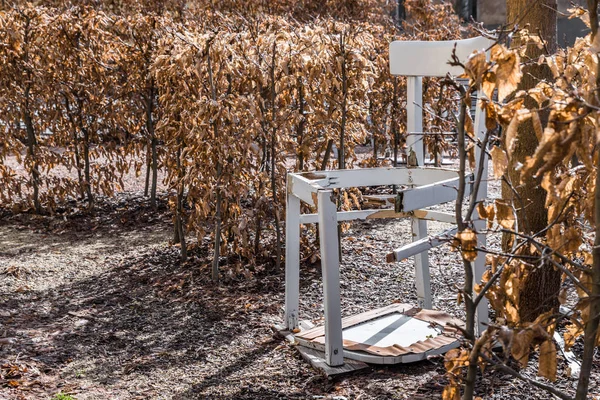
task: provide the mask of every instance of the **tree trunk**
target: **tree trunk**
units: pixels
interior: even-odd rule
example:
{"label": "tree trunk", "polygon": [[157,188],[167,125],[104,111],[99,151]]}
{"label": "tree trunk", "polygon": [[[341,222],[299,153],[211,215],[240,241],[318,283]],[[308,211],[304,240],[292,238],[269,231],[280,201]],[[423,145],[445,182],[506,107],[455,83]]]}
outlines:
{"label": "tree trunk", "polygon": [[277,134],[277,130],[275,122],[276,118],[276,92],[275,73],[276,45],[276,41],[273,42],[270,76],[271,82],[271,121],[272,125],[271,144],[271,185],[275,220],[276,240],[276,254],[275,267],[278,271],[280,269],[282,248],[282,238],[278,205],[276,172],[276,156]]}
{"label": "tree trunk", "polygon": [[595,195],[595,240],[593,250],[593,264],[591,273],[592,281],[591,294],[589,302],[589,319],[585,325],[584,334],[584,350],[582,359],[582,363],[576,395],[576,400],[583,400],[587,398],[591,372],[593,367],[594,360],[594,356],[598,342],[598,332],[600,325],[600,171],[600,156],[598,156],[596,171],[597,171]]}
{"label": "tree trunk", "polygon": [[[583,400],[587,398],[589,389],[590,377],[594,362],[594,356],[598,342],[598,335],[600,327],[600,171],[600,155],[597,155],[594,214],[595,224],[595,237],[594,246],[592,251],[593,257],[593,264],[591,274],[591,293],[589,303],[589,316],[584,328],[584,346],[581,369],[576,394],[576,400]],[[588,0],[588,9],[590,13],[590,24],[592,32],[592,44],[599,33],[598,0]],[[598,88],[600,81],[600,77],[597,72],[600,72],[600,66],[597,66],[596,77],[596,87]]]}
{"label": "tree trunk", "polygon": [[144,197],[147,197],[149,193],[150,177],[151,167],[150,142],[148,139],[147,143],[146,160],[146,171],[145,178],[144,193]]}
{"label": "tree trunk", "polygon": [[184,262],[187,260],[187,248],[185,236],[185,227],[183,207],[184,188],[184,184],[183,180],[185,175],[184,167],[181,161],[182,154],[182,150],[185,146],[184,142],[180,138],[177,154],[177,168],[179,176],[176,202],[175,225],[175,241],[179,241],[181,249],[180,251],[181,261]]}
{"label": "tree trunk", "polygon": [[405,0],[397,0],[396,16],[397,24],[400,25],[402,21],[406,18],[406,11],[404,3],[405,3]]}
{"label": "tree trunk", "polygon": [[[37,158],[35,153],[35,149],[37,142],[33,122],[28,110],[24,113],[24,117],[27,134],[27,153],[31,160],[31,166],[30,173],[33,190],[33,201],[36,214],[41,213],[41,205],[39,199],[39,170]],[[29,93],[29,89],[26,90],[27,96]]]}
{"label": "tree trunk", "polygon": [[88,129],[81,127],[83,134],[83,141],[84,171],[84,184],[87,198],[88,206],[88,210],[92,210],[94,202],[91,185],[90,160],[89,149],[90,145],[90,141]]}
{"label": "tree trunk", "polygon": [[346,169],[346,152],[345,139],[347,116],[348,80],[346,66],[345,38],[343,31],[340,35],[340,46],[342,61],[342,72],[341,70],[342,78],[342,107],[341,114],[340,137],[340,144],[338,158],[338,169]]}
{"label": "tree trunk", "polygon": [[455,11],[461,19],[465,21],[469,21],[471,17],[476,17],[475,8],[476,0],[456,0],[454,4]]}
{"label": "tree trunk", "polygon": [[[31,167],[29,172],[33,189],[33,201],[36,214],[41,213],[41,205],[39,201],[39,168],[36,153],[37,139],[35,134],[35,130],[31,116],[30,105],[31,105],[32,71],[27,67],[27,72],[28,82],[24,92],[25,98],[24,111],[23,115],[27,134],[27,152],[31,162]],[[30,19],[27,17],[26,22],[24,36],[25,49],[29,49],[30,35]],[[23,55],[23,60],[25,64],[29,64],[29,52],[25,51]]]}
{"label": "tree trunk", "polygon": [[81,168],[81,162],[79,150],[79,141],[77,133],[77,129],[72,112],[70,105],[69,99],[67,95],[63,93],[63,95],[65,102],[65,108],[70,122],[72,127],[73,135],[73,140],[74,154],[76,167],[78,178],[80,200],[85,197],[84,188],[83,178]]}
{"label": "tree trunk", "polygon": [[[519,126],[517,143],[512,155],[507,173],[507,177],[517,193],[504,181],[502,188],[502,197],[513,201],[517,210],[518,230],[530,235],[540,231],[547,226],[547,211],[545,207],[546,192],[541,188],[539,180],[528,177],[521,183],[520,171],[515,170],[518,163],[524,164],[526,158],[534,153],[538,143],[531,119]],[[558,300],[561,272],[548,265],[533,270],[526,281],[520,296],[519,313],[521,322],[530,322],[544,312],[558,309],[559,304]],[[527,0],[507,0],[507,21],[511,24],[517,24],[522,27],[529,23],[529,31],[539,33],[547,42],[546,50],[553,54],[557,48],[557,0],[542,0],[534,2]],[[548,66],[533,63],[523,68],[523,75],[518,90],[527,90],[534,87],[540,80],[553,78]],[[538,59],[543,52],[535,46],[528,45],[525,61]],[[505,234],[503,238],[503,249],[510,249],[510,236]],[[532,99],[527,99],[525,105],[534,109],[536,105]],[[540,114],[541,119],[547,119],[547,115]],[[515,38],[516,46],[520,40]]]}
{"label": "tree trunk", "polygon": [[[399,137],[398,122],[396,118],[398,107],[398,79],[395,75],[393,78],[393,96],[392,100],[391,123],[391,129],[393,140],[393,166],[395,169],[398,165]],[[393,184],[393,194],[397,194],[397,186]]]}
{"label": "tree trunk", "polygon": [[[153,115],[155,90],[154,87],[154,82],[152,81],[146,101],[146,126],[150,141],[150,159],[152,174],[152,180],[150,190],[150,203],[152,208],[156,209],[157,174],[157,140],[155,136]],[[148,174],[145,180],[148,181]]]}
{"label": "tree trunk", "polygon": [[304,129],[306,121],[304,109],[304,103],[303,84],[301,78],[298,78],[298,95],[300,120],[298,124],[297,131],[297,141],[299,150],[298,153],[298,165],[299,163],[298,171],[302,172],[304,169],[304,154],[302,148],[303,141],[304,137]]}
{"label": "tree trunk", "polygon": [[[218,153],[215,165],[216,177],[215,181],[217,185],[215,189],[216,193],[215,232],[211,277],[214,282],[219,281],[219,266],[221,241],[222,219],[222,193],[220,187],[219,187],[222,174],[222,165]],[[216,85],[213,74],[212,64],[212,60],[210,52],[210,46],[207,49],[207,62],[209,77],[209,83],[211,91],[211,98],[215,103],[217,100],[217,96]],[[218,141],[219,135],[219,131],[217,121],[214,121],[212,125],[215,140]]]}

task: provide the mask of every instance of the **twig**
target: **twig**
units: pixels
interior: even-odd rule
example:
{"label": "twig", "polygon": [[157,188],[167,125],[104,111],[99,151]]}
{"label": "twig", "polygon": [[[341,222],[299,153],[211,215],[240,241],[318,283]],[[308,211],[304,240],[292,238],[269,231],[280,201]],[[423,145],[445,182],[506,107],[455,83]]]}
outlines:
{"label": "twig", "polygon": [[489,363],[495,368],[512,376],[530,384],[536,387],[540,388],[549,392],[561,399],[566,400],[573,400],[573,398],[566,394],[558,390],[552,386],[537,381],[527,377],[521,374],[513,369],[502,363],[497,363],[483,353],[479,356]]}

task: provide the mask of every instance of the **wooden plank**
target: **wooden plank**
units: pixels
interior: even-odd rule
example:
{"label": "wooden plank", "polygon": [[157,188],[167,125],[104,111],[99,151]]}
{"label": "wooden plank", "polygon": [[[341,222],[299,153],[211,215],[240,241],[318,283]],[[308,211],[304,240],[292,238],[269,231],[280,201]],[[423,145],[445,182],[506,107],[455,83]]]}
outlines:
{"label": "wooden plank", "polygon": [[302,331],[306,331],[314,328],[315,326],[311,321],[305,320],[303,320],[299,322],[299,326]]}
{"label": "wooden plank", "polygon": [[325,359],[328,366],[339,366],[344,364],[343,357],[342,332],[339,263],[338,228],[336,209],[332,190],[323,190],[318,192],[320,245],[322,272],[324,299],[325,329]]}
{"label": "wooden plank", "polygon": [[565,343],[563,339],[559,333],[555,331],[553,337],[569,366],[568,368],[567,375],[572,379],[578,379],[581,371],[581,361],[577,358],[573,352],[565,350]]}
{"label": "wooden plank", "polygon": [[[398,212],[407,212],[423,208],[450,202],[455,200],[457,195],[457,189],[459,185],[459,177],[450,179],[422,186],[419,186],[399,192],[397,197],[395,209]],[[465,196],[470,195],[471,185],[466,185],[465,190]],[[469,183],[471,176],[465,177]]]}
{"label": "wooden plank", "polygon": [[[432,309],[432,299],[428,255],[428,251],[426,250],[416,254],[414,260],[416,289],[418,300],[418,304],[419,308]],[[416,218],[413,218],[411,222],[412,228],[413,242],[427,238],[427,221]]]}
{"label": "wooden plank", "polygon": [[[477,306],[476,313],[476,318],[477,324],[476,328],[479,335],[480,335],[486,330],[489,323],[488,299],[484,296]],[[473,271],[475,282],[480,285],[486,269],[486,253],[482,251],[479,251],[475,260],[472,264]],[[481,232],[486,228],[487,222],[479,219],[474,221],[474,227],[477,232]],[[486,235],[481,233],[477,233],[477,246],[480,248],[486,248]]]}
{"label": "wooden plank", "polygon": [[296,347],[304,359],[310,363],[312,367],[324,373],[328,377],[338,376],[370,368],[366,363],[360,361],[344,358],[342,366],[332,366],[328,365],[325,359],[325,354],[321,351],[312,348],[301,346]]}
{"label": "wooden plank", "polygon": [[[368,319],[344,329],[344,357],[379,364],[389,364],[411,362],[423,359],[428,355],[439,354],[457,346],[459,342],[454,335],[455,330],[447,327],[441,331],[430,324],[445,326],[449,323],[461,324],[461,322],[442,312],[415,309],[416,314],[409,309],[404,312],[400,311],[407,305],[392,305],[375,311],[386,310],[381,315]],[[297,334],[296,339],[300,345],[324,351],[325,345],[322,326],[318,335],[312,340]],[[310,332],[306,332],[306,336],[315,336]],[[319,332],[316,327],[312,332]],[[393,307],[403,307],[397,310]]]}
{"label": "wooden plank", "polygon": [[297,342],[295,338],[293,333],[288,330],[282,325],[276,325],[271,328],[277,333],[277,334],[285,339],[292,344],[296,344]]}
{"label": "wooden plank", "polygon": [[393,41],[390,45],[389,51],[390,71],[392,75],[415,76],[433,76],[442,77],[449,73],[455,76],[460,75],[464,73],[464,69],[457,66],[451,66],[447,63],[451,60],[452,53],[456,44],[456,53],[461,62],[466,62],[470,54],[475,50],[485,50],[493,44],[492,40],[482,37],[477,37],[468,39],[444,41]]}
{"label": "wooden plank", "polygon": [[[338,222],[356,220],[379,219],[402,218],[415,217],[421,219],[449,223],[455,223],[456,219],[454,214],[430,210],[414,210],[410,212],[404,212],[398,213],[393,209],[381,209],[379,210],[358,210],[337,212]],[[302,214],[299,220],[301,224],[305,224],[318,223],[318,214]]]}
{"label": "wooden plank", "polygon": [[[423,111],[422,102],[422,76],[409,76],[407,79],[407,129],[408,132],[422,132]],[[417,163],[411,166],[424,166],[424,153],[423,136],[417,135],[409,135],[406,139],[406,149],[407,163],[411,164],[411,152],[414,152],[415,159],[413,161]],[[423,184],[419,181],[416,181],[417,184]]]}
{"label": "wooden plank", "polygon": [[422,252],[449,242],[455,235],[457,231],[455,227],[433,237],[427,237],[404,246],[394,251],[386,256],[386,262],[398,262]]}
{"label": "wooden plank", "polygon": [[[478,140],[475,147],[475,158],[476,162],[474,174],[475,178],[477,175],[479,170],[480,160],[482,156],[484,158],[483,165],[482,178],[478,192],[475,197],[476,200],[482,200],[487,197],[488,187],[488,155],[486,149],[481,148],[481,143],[484,138],[486,130],[485,121],[486,117],[485,112],[481,109],[482,101],[478,98],[476,108],[474,126],[476,130],[476,137]],[[478,94],[483,92],[479,89]]]}
{"label": "wooden plank", "polygon": [[[452,343],[436,349],[432,349],[426,352],[406,354],[399,356],[384,356],[376,355],[360,351],[356,351],[344,349],[344,355],[345,359],[351,359],[371,364],[390,365],[402,363],[410,363],[423,360],[430,356],[442,354],[452,349],[460,346],[460,341],[457,340]],[[324,347],[322,343],[308,341],[302,338],[298,338],[299,347],[306,347],[324,352]]]}
{"label": "wooden plank", "polygon": [[[411,305],[407,304],[396,303],[386,306],[343,318],[342,323],[342,327],[343,329],[374,319],[374,318],[396,312],[402,313],[415,308]],[[318,326],[308,331],[299,333],[297,336],[300,338],[311,340],[324,335],[324,326]]]}
{"label": "wooden plank", "polygon": [[288,194],[292,194],[311,206],[315,206],[315,198],[319,187],[315,184],[299,175],[300,174],[288,174],[287,187]]}
{"label": "wooden plank", "polygon": [[[313,173],[289,174],[296,178],[292,183],[301,187],[305,186],[305,191],[312,192],[315,188],[326,189],[396,185],[402,186],[418,184],[424,185],[457,177],[459,173],[455,170],[440,168],[426,167],[428,168],[420,167],[412,168],[400,167],[396,168],[390,167],[374,168],[318,171]],[[306,177],[317,177],[318,179],[312,180]],[[294,193],[300,197],[294,186]]]}
{"label": "wooden plank", "polygon": [[286,328],[292,331],[298,327],[299,304],[300,258],[300,199],[291,193],[287,193],[287,202],[286,223],[286,240],[285,279],[285,310],[284,323]]}

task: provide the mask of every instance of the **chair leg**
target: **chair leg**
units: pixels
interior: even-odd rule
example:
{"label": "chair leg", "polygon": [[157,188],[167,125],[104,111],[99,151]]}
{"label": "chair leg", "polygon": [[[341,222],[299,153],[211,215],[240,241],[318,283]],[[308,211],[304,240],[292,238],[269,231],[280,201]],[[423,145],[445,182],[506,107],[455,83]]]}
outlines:
{"label": "chair leg", "polygon": [[[428,251],[424,251],[424,252],[417,254],[414,259],[415,271],[415,278],[418,300],[418,304],[419,308],[432,309],[432,300],[429,265],[428,258]],[[416,218],[412,218],[412,229],[413,241],[415,241],[427,237],[427,221]]]}
{"label": "chair leg", "polygon": [[339,366],[344,364],[343,355],[340,284],[339,267],[338,232],[337,210],[332,198],[333,191],[329,190],[318,191],[318,209],[321,260],[322,268],[324,299],[325,329],[325,353],[326,361],[329,366]]}
{"label": "chair leg", "polygon": [[285,288],[285,310],[284,323],[286,328],[291,331],[298,328],[299,320],[298,316],[299,304],[299,260],[300,256],[299,252],[300,240],[300,198],[288,193],[287,198],[286,227],[286,231]]}
{"label": "chair leg", "polygon": [[[483,298],[478,305],[476,311],[476,319],[477,323],[476,330],[479,336],[487,329],[487,324],[489,323],[488,302],[487,298],[483,297]],[[480,284],[483,275],[486,269],[485,264],[486,254],[480,250],[473,265],[474,269],[474,279],[476,283]],[[478,247],[483,249],[486,245],[486,234],[478,234]],[[483,227],[477,226],[479,221],[476,221],[476,230],[481,231]],[[481,225],[485,225],[484,221]]]}

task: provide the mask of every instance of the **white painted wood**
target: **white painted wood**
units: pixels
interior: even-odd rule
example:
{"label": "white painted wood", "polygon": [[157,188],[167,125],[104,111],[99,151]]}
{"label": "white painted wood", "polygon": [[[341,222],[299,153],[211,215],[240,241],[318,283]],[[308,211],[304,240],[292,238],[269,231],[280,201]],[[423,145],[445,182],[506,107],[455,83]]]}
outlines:
{"label": "white painted wood", "polygon": [[[476,308],[476,329],[478,334],[481,335],[486,330],[489,323],[488,299],[484,296]],[[483,275],[486,270],[486,254],[482,251],[478,251],[476,259],[472,264],[473,268],[474,279],[476,283],[481,283]],[[482,233],[477,233],[478,248],[485,248],[486,244],[486,235]],[[474,223],[474,227],[477,232],[482,232],[486,225],[486,222],[482,220],[476,220]],[[473,218],[477,218],[476,211]]]}
{"label": "white painted wood", "polygon": [[451,67],[448,63],[451,59],[452,52],[456,44],[456,53],[460,61],[466,62],[470,54],[477,50],[486,50],[493,44],[492,40],[481,37],[467,39],[448,41],[395,41],[390,44],[389,52],[390,62],[390,70],[392,75],[413,76],[433,76],[442,77],[449,73],[455,76],[461,75],[465,71],[459,67]]}
{"label": "white painted wood", "polygon": [[[409,76],[407,79],[407,132],[422,132],[423,128],[422,122],[423,118],[422,97],[422,76]],[[424,158],[423,135],[408,135],[406,141],[407,146],[406,153],[409,166],[411,162],[411,152],[415,153],[417,165],[420,166],[424,166]]]}
{"label": "white painted wood", "polygon": [[[451,179],[423,186],[415,186],[414,188],[405,190],[399,192],[396,206],[396,210],[400,212],[407,212],[456,200],[459,178]],[[465,195],[468,196],[471,190],[471,185],[466,185],[465,190]],[[467,180],[471,179],[468,176]]]}
{"label": "white painted wood", "polygon": [[420,341],[424,341],[428,338],[433,338],[443,334],[443,329],[437,328],[429,322],[421,320],[399,313],[392,313],[346,328],[343,332],[343,339],[371,346],[386,347],[397,346],[408,347]]}
{"label": "white painted wood", "polygon": [[[429,357],[445,353],[450,350],[460,346],[460,343],[457,339],[455,342],[441,347],[437,349],[433,349],[426,352],[409,354],[398,356],[380,356],[360,351],[344,350],[344,358],[360,361],[373,364],[390,365],[402,363],[410,363],[424,360]],[[296,338],[300,346],[324,351],[325,346],[323,344],[310,341],[300,338]]]}
{"label": "white painted wood", "polygon": [[334,367],[328,365],[325,359],[325,355],[323,351],[308,347],[302,346],[297,346],[297,349],[303,358],[310,363],[312,367],[323,372],[326,376],[330,378],[332,377],[350,373],[360,370],[369,368],[369,366],[363,362],[351,359],[347,359],[342,366]]}
{"label": "white painted wood", "polygon": [[581,362],[575,355],[572,351],[565,351],[565,343],[563,339],[559,333],[555,331],[553,337],[565,359],[569,365],[567,374],[570,378],[575,380],[578,379],[581,371]]}
{"label": "white painted wood", "polygon": [[[432,300],[429,265],[428,252],[426,249],[425,251],[415,254],[414,264],[415,268],[415,279],[418,301],[419,308],[432,309]],[[413,242],[418,240],[427,239],[427,221],[416,218],[412,218],[412,228]]]}
{"label": "white painted wood", "polygon": [[[454,214],[431,210],[415,210],[408,212],[397,213],[392,209],[377,209],[373,210],[361,210],[343,211],[337,212],[337,216],[338,222],[357,220],[376,219],[402,218],[417,217],[420,219],[455,224],[456,222],[456,218]],[[300,217],[300,224],[307,224],[318,223],[318,214],[302,214]]]}
{"label": "white painted wood", "polygon": [[273,328],[277,334],[292,344],[297,344],[297,342],[294,335],[291,331],[287,330],[287,328],[282,325],[275,325]]}
{"label": "white painted wood", "polygon": [[[452,224],[456,224],[456,215],[453,213],[449,213],[431,210],[425,210],[427,213],[425,218],[419,216],[420,219],[435,221],[439,222]],[[415,212],[417,211],[419,210],[415,210]]]}
{"label": "white painted wood", "polygon": [[478,142],[475,148],[475,153],[476,167],[474,173],[475,178],[478,173],[481,157],[484,157],[482,178],[476,198],[476,200],[482,200],[487,197],[488,187],[488,160],[489,158],[486,149],[482,149],[481,144],[486,132],[485,119],[484,111],[481,108],[483,102],[479,99],[477,102],[474,125]]}
{"label": "white painted wood", "polygon": [[319,186],[304,178],[298,174],[288,174],[287,192],[294,195],[309,205],[314,206],[314,195],[315,197]]}
{"label": "white painted wood", "polygon": [[307,320],[303,320],[299,322],[300,329],[303,331],[306,331],[311,329],[315,327],[315,325],[310,321]]}
{"label": "white painted wood", "polygon": [[336,206],[332,197],[334,193],[330,190],[318,191],[320,247],[323,282],[325,321],[325,349],[326,361],[329,366],[339,366],[343,364],[342,328],[339,269],[338,228]]}
{"label": "white painted wood", "polygon": [[[403,167],[391,168],[372,168],[345,170],[338,170],[318,171],[313,173],[293,174],[292,191],[304,201],[301,192],[297,191],[297,186],[301,187],[298,189],[306,193],[311,193],[318,189],[330,189],[392,185],[400,185],[400,186],[417,184],[424,185],[439,181],[453,178],[458,176],[458,171],[449,169],[428,167],[410,168]],[[302,185],[309,186],[303,188]]]}
{"label": "white painted wood", "polygon": [[300,242],[300,199],[292,194],[288,193],[286,203],[287,207],[286,212],[286,239],[285,280],[285,310],[284,323],[287,329],[292,331],[298,328],[299,292]]}
{"label": "white painted wood", "polygon": [[[440,354],[458,345],[454,344],[422,354],[410,354],[398,357],[380,357],[360,352],[345,352],[342,347],[342,328],[340,302],[337,226],[338,220],[343,221],[358,219],[411,217],[415,242],[393,251],[392,259],[399,260],[415,255],[416,277],[419,305],[425,308],[431,308],[431,291],[427,251],[448,241],[455,235],[456,229],[449,230],[437,236],[428,238],[426,220],[432,219],[455,223],[455,218],[447,213],[432,212],[423,208],[452,201],[456,198],[458,183],[458,171],[424,167],[422,89],[422,76],[444,76],[448,72],[457,75],[463,72],[460,68],[447,66],[447,62],[456,43],[458,57],[464,62],[474,50],[481,50],[490,46],[492,42],[482,37],[458,41],[436,42],[395,42],[390,45],[390,67],[393,75],[407,75],[407,131],[413,133],[407,136],[407,168],[388,168],[324,171],[312,173],[291,174],[288,183],[288,192],[293,200],[288,200],[288,206],[295,209],[288,217],[288,225],[296,227],[305,223],[318,223],[320,232],[325,314],[325,345],[320,348],[311,342],[301,344],[325,351],[326,363],[330,366],[342,365],[344,356],[364,361],[384,364],[417,361],[434,354]],[[382,185],[409,186],[399,193],[396,203],[396,210],[363,210],[337,213],[330,189],[375,186]],[[286,263],[286,325],[297,326],[297,296],[295,273],[300,270],[290,263],[290,285],[287,277],[288,267]],[[296,260],[296,238],[299,246],[299,228],[291,230],[292,243],[287,243],[286,256]],[[481,141],[485,127],[485,116],[477,106],[475,119],[476,135]],[[478,328],[481,334],[487,320],[487,302],[480,303],[477,314]],[[487,163],[484,163],[484,181],[474,199],[478,200],[485,199],[487,192]],[[478,282],[485,269],[484,257],[481,253],[473,266]],[[300,200],[318,208],[318,214],[300,215]],[[477,148],[476,160],[485,156],[485,149]],[[485,246],[485,237],[478,234],[479,246]],[[466,195],[473,188],[469,184]],[[472,182],[472,175],[466,178]],[[475,221],[479,225],[485,221]]]}
{"label": "white painted wood", "polygon": [[452,228],[433,237],[426,237],[417,241],[394,250],[388,257],[388,262],[396,261],[400,261],[433,248],[449,242],[456,234],[457,230],[456,228]]}
{"label": "white painted wood", "polygon": [[[485,119],[485,114],[481,107],[482,105],[480,98],[477,102],[474,125],[477,139],[475,150],[476,166],[473,177],[477,177],[481,158],[483,158],[482,177],[479,188],[473,199],[477,202],[483,200],[487,197],[488,187],[488,157],[486,149],[481,147],[486,132]],[[489,314],[488,299],[484,297],[478,305],[476,312],[477,324],[476,329],[480,335],[484,332],[489,322]],[[473,265],[475,282],[480,283],[484,274],[486,269],[485,262],[486,254],[480,251]],[[475,221],[474,226],[476,231],[479,232],[477,236],[479,248],[486,248],[486,235],[482,233],[486,228],[486,221],[480,220],[476,208],[473,217]]]}

